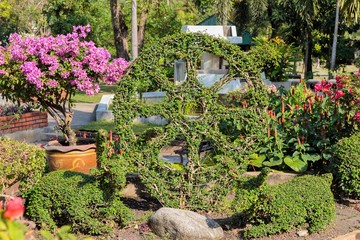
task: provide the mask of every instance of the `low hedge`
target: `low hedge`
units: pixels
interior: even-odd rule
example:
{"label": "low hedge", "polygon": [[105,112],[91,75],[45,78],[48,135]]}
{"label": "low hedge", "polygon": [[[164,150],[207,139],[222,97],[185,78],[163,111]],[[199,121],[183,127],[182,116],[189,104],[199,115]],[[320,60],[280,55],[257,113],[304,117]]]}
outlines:
{"label": "low hedge", "polygon": [[27,200],[26,210],[25,214],[39,226],[46,230],[54,231],[58,227],[66,225],[70,225],[73,232],[80,232],[92,234],[101,234],[111,232],[113,227],[118,225],[124,226],[131,217],[131,212],[121,201],[119,196],[115,196],[108,193],[108,190],[101,186],[100,182],[93,176],[75,172],[62,170],[60,171],[54,171],[47,174],[31,189],[23,195]]}
{"label": "low hedge", "polygon": [[37,182],[43,175],[46,169],[46,158],[45,151],[38,146],[28,144],[23,142],[10,140],[11,139],[1,138],[0,136],[0,188],[7,188],[19,181],[21,190],[26,190]]}
{"label": "low hedge", "polygon": [[333,156],[331,160],[331,171],[333,172],[335,183],[336,189],[338,193],[347,197],[356,199],[360,199],[360,131],[347,138],[344,138],[335,145],[333,149]]}
{"label": "low hedge", "polygon": [[335,220],[335,204],[333,195],[331,191],[332,174],[327,174],[320,176],[306,175],[297,177],[289,181],[282,184],[271,186],[265,183],[259,186],[259,191],[252,190],[248,192],[247,197],[240,197],[237,205],[248,207],[244,210],[245,220],[253,225],[252,227],[245,231],[244,236],[245,238],[265,236],[287,231],[294,227],[299,227],[306,223],[309,224],[308,230],[311,233],[319,231],[330,225]]}

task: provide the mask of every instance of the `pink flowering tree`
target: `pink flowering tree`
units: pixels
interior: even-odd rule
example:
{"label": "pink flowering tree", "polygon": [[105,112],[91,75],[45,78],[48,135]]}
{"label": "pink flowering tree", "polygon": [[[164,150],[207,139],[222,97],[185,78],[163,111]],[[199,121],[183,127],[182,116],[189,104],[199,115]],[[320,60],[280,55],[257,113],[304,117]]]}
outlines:
{"label": "pink flowering tree", "polygon": [[119,80],[129,64],[127,61],[121,58],[117,59],[112,59],[108,51],[102,48],[96,47],[93,42],[84,40],[90,30],[90,25],[86,26],[77,26],[73,28],[73,32],[66,35],[62,35],[41,37],[22,37],[14,32],[9,38],[9,44],[4,48],[0,46],[0,93],[7,99],[16,102],[22,101],[35,104],[48,112],[55,120],[60,130],[70,145],[76,145],[76,135],[71,126],[73,115],[72,107],[73,103],[72,98],[78,91],[82,91],[89,95],[93,95],[99,92],[99,82],[104,82],[108,84],[112,84]]}

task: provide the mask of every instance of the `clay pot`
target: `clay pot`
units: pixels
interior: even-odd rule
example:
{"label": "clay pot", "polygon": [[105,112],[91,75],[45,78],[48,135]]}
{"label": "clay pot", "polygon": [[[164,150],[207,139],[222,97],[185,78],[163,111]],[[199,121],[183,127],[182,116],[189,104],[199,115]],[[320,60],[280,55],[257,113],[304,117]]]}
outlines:
{"label": "clay pot", "polygon": [[89,174],[91,168],[97,168],[96,148],[96,144],[85,144],[87,145],[67,146],[51,146],[47,145],[43,147],[46,149],[47,161],[50,171],[59,170],[67,170]]}

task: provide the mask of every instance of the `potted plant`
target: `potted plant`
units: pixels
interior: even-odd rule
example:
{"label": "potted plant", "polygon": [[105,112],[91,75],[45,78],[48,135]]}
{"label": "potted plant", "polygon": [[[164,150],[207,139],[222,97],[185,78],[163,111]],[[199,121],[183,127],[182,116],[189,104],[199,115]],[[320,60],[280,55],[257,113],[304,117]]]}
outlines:
{"label": "potted plant", "polygon": [[90,29],[89,25],[85,26],[75,26],[72,33],[64,35],[37,37],[32,36],[22,37],[16,33],[10,35],[7,47],[0,47],[0,92],[5,99],[15,102],[25,102],[32,103],[45,110],[54,118],[60,131],[63,135],[68,146],[69,147],[77,145],[77,140],[75,131],[71,128],[71,124],[73,117],[73,103],[72,99],[77,91],[82,91],[89,95],[93,95],[100,90],[98,83],[103,82],[108,84],[112,84],[119,80],[129,64],[126,60],[120,58],[111,60],[111,56],[107,50],[95,46],[93,42],[85,40]]}

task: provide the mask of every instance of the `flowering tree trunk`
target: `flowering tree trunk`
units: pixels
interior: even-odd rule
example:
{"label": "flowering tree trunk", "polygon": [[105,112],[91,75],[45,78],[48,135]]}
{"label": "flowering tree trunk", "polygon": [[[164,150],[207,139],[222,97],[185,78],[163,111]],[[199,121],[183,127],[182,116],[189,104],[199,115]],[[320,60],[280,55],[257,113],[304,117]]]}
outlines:
{"label": "flowering tree trunk", "polygon": [[116,53],[117,57],[121,57],[127,60],[129,60],[129,56],[128,37],[128,28],[125,22],[125,20],[123,14],[121,10],[120,4],[118,0],[110,0],[110,6],[111,10],[112,22],[114,34],[114,40],[116,49]]}

